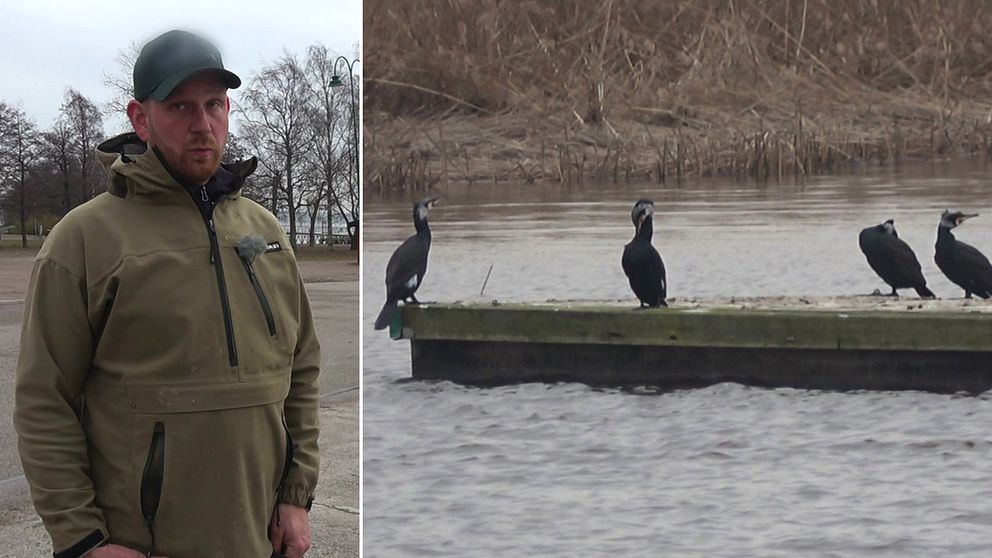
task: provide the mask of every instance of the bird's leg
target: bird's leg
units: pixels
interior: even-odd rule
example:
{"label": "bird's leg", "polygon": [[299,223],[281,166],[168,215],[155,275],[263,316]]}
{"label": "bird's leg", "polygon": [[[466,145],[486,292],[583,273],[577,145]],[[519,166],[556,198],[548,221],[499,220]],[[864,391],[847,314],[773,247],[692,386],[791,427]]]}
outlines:
{"label": "bird's leg", "polygon": [[965,297],[963,298],[970,299],[972,298],[972,294],[970,291],[966,290],[965,293]]}
{"label": "bird's leg", "polygon": [[411,294],[409,297],[411,305],[412,304],[420,304],[420,303],[416,298],[415,296]]}
{"label": "bird's leg", "polygon": [[892,291],[888,296],[890,296],[898,298],[898,294],[896,288],[894,287],[893,286]]}

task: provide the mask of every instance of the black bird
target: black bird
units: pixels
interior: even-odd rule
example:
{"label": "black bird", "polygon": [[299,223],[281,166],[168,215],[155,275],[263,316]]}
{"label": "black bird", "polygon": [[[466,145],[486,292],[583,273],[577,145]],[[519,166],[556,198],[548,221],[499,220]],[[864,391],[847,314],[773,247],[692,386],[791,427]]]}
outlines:
{"label": "black bird", "polygon": [[899,238],[894,226],[894,220],[890,219],[878,225],[863,229],[859,235],[859,245],[872,269],[892,288],[891,296],[897,296],[897,288],[914,288],[921,298],[935,298],[934,293],[928,289],[921,270],[921,266],[915,254],[906,242]]}
{"label": "black bird", "polygon": [[654,204],[651,200],[641,199],[636,202],[631,213],[631,218],[635,228],[635,237],[625,246],[622,258],[622,266],[633,291],[641,302],[641,308],[667,306],[665,299],[667,292],[666,271],[661,257],[652,244]]}
{"label": "black bird", "polygon": [[398,306],[399,301],[419,303],[414,295],[422,283],[426,273],[431,240],[431,233],[427,219],[429,210],[439,202],[438,198],[427,198],[415,204],[413,210],[413,220],[417,233],[406,240],[394,251],[387,264],[385,277],[386,291],[386,300],[375,322],[375,330],[385,329],[392,321]]}
{"label": "black bird", "polygon": [[963,242],[956,240],[951,230],[970,218],[978,216],[978,214],[967,214],[957,211],[953,213],[946,209],[939,222],[935,252],[935,262],[944,274],[954,283],[964,289],[966,298],[971,298],[972,293],[984,298],[992,297],[992,266],[987,257],[975,248]]}

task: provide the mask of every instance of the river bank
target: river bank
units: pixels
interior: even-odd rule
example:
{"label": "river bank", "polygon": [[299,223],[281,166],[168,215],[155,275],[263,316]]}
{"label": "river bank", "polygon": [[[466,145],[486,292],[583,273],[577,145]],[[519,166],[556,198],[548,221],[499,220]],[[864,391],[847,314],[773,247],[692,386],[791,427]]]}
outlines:
{"label": "river bank", "polygon": [[734,117],[728,112],[711,115],[711,119],[696,119],[690,126],[666,109],[646,108],[614,121],[593,126],[566,114],[535,115],[523,112],[485,117],[460,115],[397,120],[381,118],[366,131],[377,139],[366,143],[366,192],[379,192],[395,189],[425,191],[434,186],[455,183],[497,185],[502,182],[558,182],[562,183],[651,181],[663,185],[697,177],[728,176],[737,179],[779,180],[922,159],[945,159],[953,157],[991,157],[992,129],[984,119],[989,107],[974,102],[959,110],[963,113],[951,127],[941,123],[939,107],[912,106],[906,114],[894,107],[881,115],[866,101],[860,111],[852,106],[846,115],[821,107],[814,117],[794,116],[795,126],[754,115],[733,124],[720,122]]}
{"label": "river bank", "polygon": [[992,39],[979,31],[984,14],[974,2],[962,0],[935,5],[917,2],[738,2],[704,1],[646,6],[621,1],[487,6],[448,0],[419,0],[396,10],[383,0],[369,1],[365,13],[370,63],[365,78],[365,191],[422,190],[449,183],[632,181],[677,182],[690,177],[719,175],[762,180],[792,178],[910,159],[973,156],[989,157],[992,144],[992,86],[986,52],[992,52]]}

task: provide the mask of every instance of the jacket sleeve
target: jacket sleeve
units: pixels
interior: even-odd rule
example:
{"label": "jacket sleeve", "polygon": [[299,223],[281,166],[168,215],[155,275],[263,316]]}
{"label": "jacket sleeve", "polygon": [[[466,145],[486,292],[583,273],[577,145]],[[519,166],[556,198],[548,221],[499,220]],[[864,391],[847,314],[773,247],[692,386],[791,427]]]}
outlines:
{"label": "jacket sleeve", "polygon": [[28,481],[34,505],[52,539],[56,558],[82,556],[104,541],[108,534],[102,512],[94,503],[95,492],[90,475],[86,439],[81,422],[84,404],[82,390],[93,357],[93,337],[87,316],[87,296],[85,282],[81,275],[54,261],[43,257],[35,262],[25,304],[20,350],[16,372],[14,423],[23,470]]}
{"label": "jacket sleeve", "polygon": [[300,302],[299,331],[294,355],[290,390],[284,406],[288,430],[293,442],[293,459],[279,492],[278,502],[288,503],[309,509],[313,499],[319,473],[318,424],[320,349],[315,330],[310,304],[301,278],[299,282]]}

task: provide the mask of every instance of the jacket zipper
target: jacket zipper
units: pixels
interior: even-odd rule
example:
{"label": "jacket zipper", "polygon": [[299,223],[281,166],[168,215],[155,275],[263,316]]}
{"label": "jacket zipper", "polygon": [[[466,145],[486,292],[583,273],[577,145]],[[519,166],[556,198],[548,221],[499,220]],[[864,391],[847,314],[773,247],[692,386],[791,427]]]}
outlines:
{"label": "jacket zipper", "polygon": [[232,368],[238,365],[237,349],[236,347],[229,298],[214,223],[212,218],[213,206],[208,197],[205,184],[200,191],[202,204],[197,204],[201,209],[201,214],[206,225],[210,243],[210,263],[214,265],[217,278],[223,314],[229,359],[229,363]]}
{"label": "jacket zipper", "polygon": [[270,336],[275,337],[276,333],[274,318],[269,303],[253,268],[253,264],[243,257],[240,258],[248,274],[251,283],[264,315]]}
{"label": "jacket zipper", "polygon": [[155,422],[152,439],[143,473],[140,486],[140,502],[142,515],[151,536],[151,545],[146,556],[154,555],[155,543],[154,522],[160,502],[164,477],[165,450],[164,437],[164,422]]}

